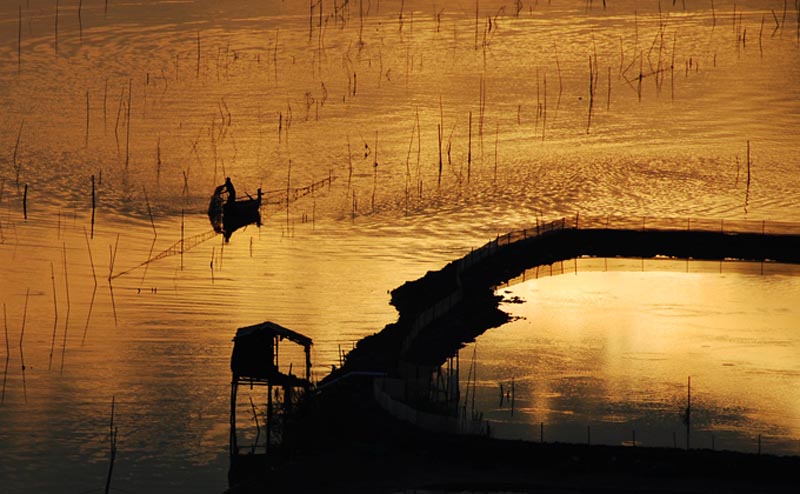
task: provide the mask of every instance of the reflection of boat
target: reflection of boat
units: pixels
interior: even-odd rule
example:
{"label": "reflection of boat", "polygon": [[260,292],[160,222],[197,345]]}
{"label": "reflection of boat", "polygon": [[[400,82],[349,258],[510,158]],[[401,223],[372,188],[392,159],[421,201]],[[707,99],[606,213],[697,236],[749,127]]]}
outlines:
{"label": "reflection of boat", "polygon": [[210,200],[208,211],[209,219],[215,232],[223,234],[226,242],[227,242],[234,231],[238,229],[251,224],[255,224],[260,227],[261,223],[260,209],[262,197],[262,192],[259,187],[257,197],[253,198],[248,195],[248,199],[231,202],[223,199],[222,187],[218,187],[215,191]]}

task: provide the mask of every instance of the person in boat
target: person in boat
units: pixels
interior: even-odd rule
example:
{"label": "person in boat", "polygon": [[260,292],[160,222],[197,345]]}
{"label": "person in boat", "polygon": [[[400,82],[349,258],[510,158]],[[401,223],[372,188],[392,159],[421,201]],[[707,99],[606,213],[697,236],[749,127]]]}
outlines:
{"label": "person in boat", "polygon": [[222,190],[226,191],[228,195],[227,200],[227,204],[233,204],[236,198],[236,194],[235,189],[231,181],[230,177],[226,177],[224,184],[218,188],[222,193]]}

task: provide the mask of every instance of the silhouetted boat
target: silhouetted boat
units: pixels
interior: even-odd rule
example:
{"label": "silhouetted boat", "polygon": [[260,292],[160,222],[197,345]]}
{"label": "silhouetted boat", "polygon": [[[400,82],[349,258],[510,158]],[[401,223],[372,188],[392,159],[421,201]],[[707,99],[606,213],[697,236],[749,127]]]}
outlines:
{"label": "silhouetted boat", "polygon": [[222,196],[222,188],[218,187],[212,196],[209,203],[208,212],[209,219],[215,232],[223,234],[226,242],[230,239],[232,233],[238,229],[251,224],[255,224],[260,227],[261,223],[260,209],[262,198],[262,192],[259,187],[256,198],[252,198],[248,193],[248,199],[238,200],[234,202],[226,201]]}

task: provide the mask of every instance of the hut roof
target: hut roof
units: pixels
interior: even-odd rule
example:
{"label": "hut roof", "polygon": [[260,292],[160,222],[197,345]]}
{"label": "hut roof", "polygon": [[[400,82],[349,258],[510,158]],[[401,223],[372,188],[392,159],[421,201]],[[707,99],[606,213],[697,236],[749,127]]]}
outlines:
{"label": "hut roof", "polygon": [[272,322],[267,321],[259,324],[238,329],[234,338],[234,346],[231,358],[231,370],[235,376],[257,380],[271,380],[274,384],[289,385],[308,385],[307,381],[280,372],[276,364],[275,358],[277,345],[280,340],[287,339],[304,347],[308,358],[312,343],[312,339]]}
{"label": "hut roof", "polygon": [[313,344],[312,339],[292,330],[270,321],[266,321],[258,324],[238,329],[234,341],[245,339],[249,337],[268,335],[269,336],[278,336],[282,339],[287,339],[308,348]]}

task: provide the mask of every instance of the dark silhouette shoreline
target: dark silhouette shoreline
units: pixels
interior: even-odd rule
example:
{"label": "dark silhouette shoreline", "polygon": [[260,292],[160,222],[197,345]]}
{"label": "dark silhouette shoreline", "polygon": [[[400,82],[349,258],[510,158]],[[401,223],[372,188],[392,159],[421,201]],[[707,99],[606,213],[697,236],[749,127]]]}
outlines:
{"label": "dark silhouette shoreline", "polygon": [[[323,380],[329,381],[355,371],[376,371],[392,373],[401,359],[440,365],[458,348],[489,329],[506,323],[509,317],[497,307],[502,297],[494,296],[494,289],[529,269],[581,257],[668,258],[715,261],[732,260],[800,264],[800,234],[731,233],[707,230],[646,230],[574,228],[562,220],[525,233],[514,232],[490,242],[463,258],[451,262],[438,271],[430,271],[417,280],[407,282],[391,292],[391,303],[399,312],[398,322],[388,325],[380,332],[362,339],[347,356],[345,365]],[[453,303],[440,310],[433,310],[433,316],[427,324],[420,324],[419,317],[449,295]],[[445,317],[455,317],[451,322]]]}
{"label": "dark silhouette shoreline", "polygon": [[368,378],[352,378],[319,398],[294,426],[281,453],[251,471],[232,492],[355,493],[396,493],[414,489],[450,492],[649,492],[672,493],[726,492],[794,492],[800,469],[800,457],[782,457],[700,449],[689,450],[666,448],[540,443],[473,436],[430,433],[390,417],[373,400]]}
{"label": "dark silhouette shoreline", "polygon": [[401,377],[400,366],[437,367],[477,336],[508,321],[494,288],[530,268],[583,256],[650,258],[660,256],[688,259],[717,260],[732,259],[768,262],[800,263],[800,235],[779,235],[701,231],[620,230],[568,228],[563,220],[560,227],[504,240],[500,237],[469,255],[393,290],[391,302],[399,312],[398,321],[359,341],[340,367],[327,376],[293,420],[287,423],[282,448],[251,469],[232,468],[232,492],[254,492],[266,488],[280,492],[304,492],[393,493],[416,489],[450,492],[476,491],[531,492],[793,492],[800,477],[800,458],[695,449],[542,443],[425,431],[393,417],[378,405],[374,395],[373,375]]}

